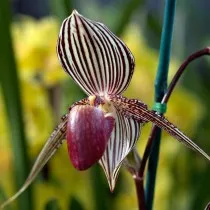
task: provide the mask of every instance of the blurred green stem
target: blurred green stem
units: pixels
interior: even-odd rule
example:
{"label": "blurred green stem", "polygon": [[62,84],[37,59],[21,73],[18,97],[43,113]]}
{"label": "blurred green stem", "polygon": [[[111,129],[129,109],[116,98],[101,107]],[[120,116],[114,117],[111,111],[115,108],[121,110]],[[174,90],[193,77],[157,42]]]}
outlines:
{"label": "blurred green stem", "polygon": [[52,14],[58,17],[61,22],[70,15],[73,9],[72,2],[72,0],[52,0],[50,4]]}
{"label": "blurred green stem", "polygon": [[126,27],[130,21],[131,18],[134,11],[139,8],[139,5],[144,1],[142,0],[131,0],[130,2],[129,0],[127,4],[124,4],[119,20],[120,20],[115,28],[115,34],[117,34],[117,36],[121,36],[121,35],[124,31],[126,28]]}
{"label": "blurred green stem", "polygon": [[[156,77],[155,86],[155,102],[161,102],[162,99],[166,91],[167,87],[168,70],[169,66],[171,49],[172,36],[173,32],[173,28],[174,18],[175,14],[176,0],[166,0],[165,3],[164,18],[162,31],[160,48],[159,63]],[[154,194],[156,175],[157,168],[159,156],[160,143],[161,137],[161,130],[159,129],[158,128],[154,136],[153,147],[152,152],[149,159],[147,176],[146,191],[146,204],[147,210],[151,210],[153,205]]]}
{"label": "blurred green stem", "polygon": [[68,210],[84,210],[83,206],[82,205],[78,199],[73,196],[72,196],[70,200],[70,201],[69,205]]}
{"label": "blurred green stem", "polygon": [[[7,199],[7,198],[3,189],[1,185],[0,186],[0,201],[3,201]],[[6,206],[5,209],[6,210],[10,210],[11,209],[10,206]]]}
{"label": "blurred green stem", "polygon": [[108,186],[104,185],[103,179],[103,175],[101,169],[99,165],[96,165],[90,169],[90,174],[92,182],[93,190],[94,202],[95,204],[94,209],[96,210],[100,209],[101,210],[107,210],[111,209],[110,199],[109,198],[107,192],[107,187]]}
{"label": "blurred green stem", "polygon": [[62,209],[60,208],[56,199],[52,199],[48,201],[45,206],[45,210],[58,210]]}
{"label": "blurred green stem", "polygon": [[[16,189],[20,188],[24,182],[28,174],[29,170],[28,158],[27,149],[27,145],[24,131],[24,127],[22,111],[19,88],[19,83],[17,75],[17,71],[13,52],[11,36],[10,31],[10,19],[11,21],[10,12],[9,1],[4,0],[0,2],[0,24],[1,28],[0,39],[0,49],[1,53],[0,60],[0,82],[2,89],[4,99],[5,103],[10,126],[11,144],[12,145],[14,173],[14,178],[16,182]],[[30,190],[28,190],[22,194],[18,201],[18,209],[25,210],[33,210],[32,198]]]}

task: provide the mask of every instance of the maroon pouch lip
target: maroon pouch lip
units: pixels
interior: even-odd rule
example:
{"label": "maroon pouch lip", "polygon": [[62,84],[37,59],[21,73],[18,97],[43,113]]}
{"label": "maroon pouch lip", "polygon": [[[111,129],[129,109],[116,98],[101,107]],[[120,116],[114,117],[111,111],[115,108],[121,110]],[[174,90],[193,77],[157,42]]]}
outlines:
{"label": "maroon pouch lip", "polygon": [[112,131],[114,127],[114,118],[111,116],[105,117],[104,112],[98,108],[88,105],[80,105],[72,108],[68,116],[67,131],[66,137],[67,141],[68,151],[70,159],[74,167],[79,170],[85,170],[87,169],[97,162],[98,162],[104,153],[105,150]]}

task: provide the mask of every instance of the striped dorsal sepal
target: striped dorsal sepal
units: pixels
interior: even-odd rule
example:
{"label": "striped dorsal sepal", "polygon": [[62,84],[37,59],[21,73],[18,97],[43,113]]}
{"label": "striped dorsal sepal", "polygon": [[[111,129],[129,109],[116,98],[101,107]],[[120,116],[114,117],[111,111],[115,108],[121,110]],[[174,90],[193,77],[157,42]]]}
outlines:
{"label": "striped dorsal sepal", "polygon": [[57,53],[62,66],[64,69],[83,90],[89,95],[98,95],[100,96],[114,94],[114,95],[122,93],[127,87],[133,74],[134,66],[134,58],[128,47],[103,24],[87,19],[74,10],[72,14],[68,18],[64,20],[60,30],[57,46]]}

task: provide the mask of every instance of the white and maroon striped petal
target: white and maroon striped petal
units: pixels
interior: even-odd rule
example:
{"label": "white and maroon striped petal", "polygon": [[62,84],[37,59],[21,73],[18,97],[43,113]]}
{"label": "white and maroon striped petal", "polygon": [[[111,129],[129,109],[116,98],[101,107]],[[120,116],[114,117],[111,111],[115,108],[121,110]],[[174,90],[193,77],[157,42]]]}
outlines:
{"label": "white and maroon striped petal", "polygon": [[66,19],[64,21],[61,27],[57,47],[58,56],[62,66],[67,73],[73,78],[88,95],[110,95],[121,94],[127,87],[132,77],[134,66],[134,58],[127,46],[118,38],[104,25],[98,22],[92,21],[84,17],[74,10],[72,14]]}
{"label": "white and maroon striped petal", "polygon": [[138,122],[132,119],[127,119],[129,118],[124,117],[124,115],[116,110],[115,125],[115,127],[109,140],[109,142],[103,156],[99,162],[105,172],[111,191],[115,190],[114,189],[117,178],[118,177],[119,169],[124,159],[132,149],[134,146],[140,135],[141,123]]}

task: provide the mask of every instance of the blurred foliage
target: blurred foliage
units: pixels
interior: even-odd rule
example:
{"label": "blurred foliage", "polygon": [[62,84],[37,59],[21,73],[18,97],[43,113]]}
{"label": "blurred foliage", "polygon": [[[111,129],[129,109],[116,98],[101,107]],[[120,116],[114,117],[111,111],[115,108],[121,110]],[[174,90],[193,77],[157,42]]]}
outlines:
{"label": "blurred foliage", "polygon": [[73,2],[70,0],[52,0],[50,5],[51,7],[51,13],[56,16],[58,17],[61,22],[70,14],[73,9],[72,4]]}
{"label": "blurred foliage", "polygon": [[[28,140],[30,154],[32,159],[35,159],[42,146],[53,129],[55,121],[52,116],[54,111],[49,99],[49,88],[56,87],[61,84],[63,88],[62,95],[62,112],[66,113],[72,102],[77,100],[82,96],[81,92],[67,75],[62,71],[57,58],[55,50],[59,27],[58,20],[48,17],[38,21],[27,17],[21,17],[18,22],[14,23],[12,27],[13,37],[16,57],[21,86],[21,93],[24,110],[24,119]],[[37,179],[35,186],[35,196],[36,208],[40,210],[44,208],[49,200],[56,199],[61,209],[67,209],[71,196],[74,196],[86,210],[98,209],[100,202],[110,197],[108,207],[103,207],[106,209],[113,209],[128,210],[137,209],[137,204],[135,190],[132,178],[123,168],[117,184],[121,186],[117,193],[113,194],[109,192],[105,177],[97,173],[98,170],[90,170],[83,172],[78,172],[71,166],[65,143],[52,159],[48,166],[48,171],[49,177],[46,179]],[[207,167],[207,163],[193,152],[188,153],[186,148],[169,136],[164,133],[161,150],[157,181],[155,203],[155,209],[187,209],[195,194],[189,184],[189,175],[186,171],[190,172],[189,163],[189,155],[197,167],[198,174]],[[154,91],[153,87],[158,59],[158,55],[156,51],[148,47],[141,34],[140,28],[136,25],[130,25],[125,32],[122,37],[135,56],[136,64],[135,72],[131,83],[125,95],[131,98],[139,98],[151,107],[153,99]],[[180,86],[175,91],[168,105],[167,118],[191,136],[196,132],[197,128],[205,113],[205,107],[199,102],[199,98],[191,92]],[[2,185],[8,195],[11,195],[14,191],[12,187],[13,174],[11,172],[12,165],[11,154],[11,147],[8,140],[9,130],[6,123],[7,119],[5,113],[4,102],[0,94],[0,128],[1,144],[0,151],[1,155],[0,168],[0,180],[4,180]],[[142,134],[138,143],[138,148],[142,154],[151,126],[147,124],[143,129]],[[176,61],[172,61],[170,67],[170,73],[169,78],[171,79],[178,66]],[[98,180],[97,177],[101,179],[97,185]],[[104,184],[101,188],[99,184]],[[100,190],[104,189],[103,194]],[[100,195],[104,197],[96,197]]]}
{"label": "blurred foliage", "polygon": [[58,35],[58,31],[60,26],[59,22],[52,18],[46,18],[39,21],[32,18],[27,17],[20,17],[18,22],[13,24],[12,33],[14,41],[15,53],[17,60],[17,66],[23,80],[33,83],[34,85],[39,84],[45,86],[51,86],[56,84],[66,78],[64,74],[60,70],[60,65],[58,61],[56,51],[55,53],[57,39]]}
{"label": "blurred foliage", "polygon": [[120,20],[116,26],[115,31],[114,31],[116,35],[120,36],[123,32],[129,23],[134,12],[134,11],[138,9],[139,7],[143,2],[142,0],[132,0],[130,1],[126,4],[124,4],[122,9],[121,9],[122,11],[120,16]]}
{"label": "blurred foliage", "polygon": [[84,209],[81,205],[79,201],[74,197],[72,197],[71,200],[69,207],[69,210],[83,210]]}
{"label": "blurred foliage", "polygon": [[45,210],[59,210],[60,209],[58,205],[57,200],[53,199],[50,200],[46,203]]}
{"label": "blurred foliage", "polygon": [[[29,172],[29,161],[27,147],[27,143],[25,135],[23,119],[23,113],[21,99],[20,94],[20,90],[19,79],[17,74],[15,58],[13,48],[12,40],[10,31],[11,23],[11,17],[9,1],[0,1],[0,24],[1,28],[0,39],[0,77],[0,81],[2,97],[4,100],[5,106],[5,113],[7,117],[8,121],[3,122],[8,126],[10,130],[9,134],[10,140],[12,147],[12,156],[14,164],[11,171],[15,174],[14,179],[14,185],[16,190],[20,188],[22,184],[25,180]],[[31,191],[29,186],[28,191],[23,193],[19,200],[18,199],[17,206],[22,210],[28,210],[31,206],[31,210],[33,209],[33,201]]]}

